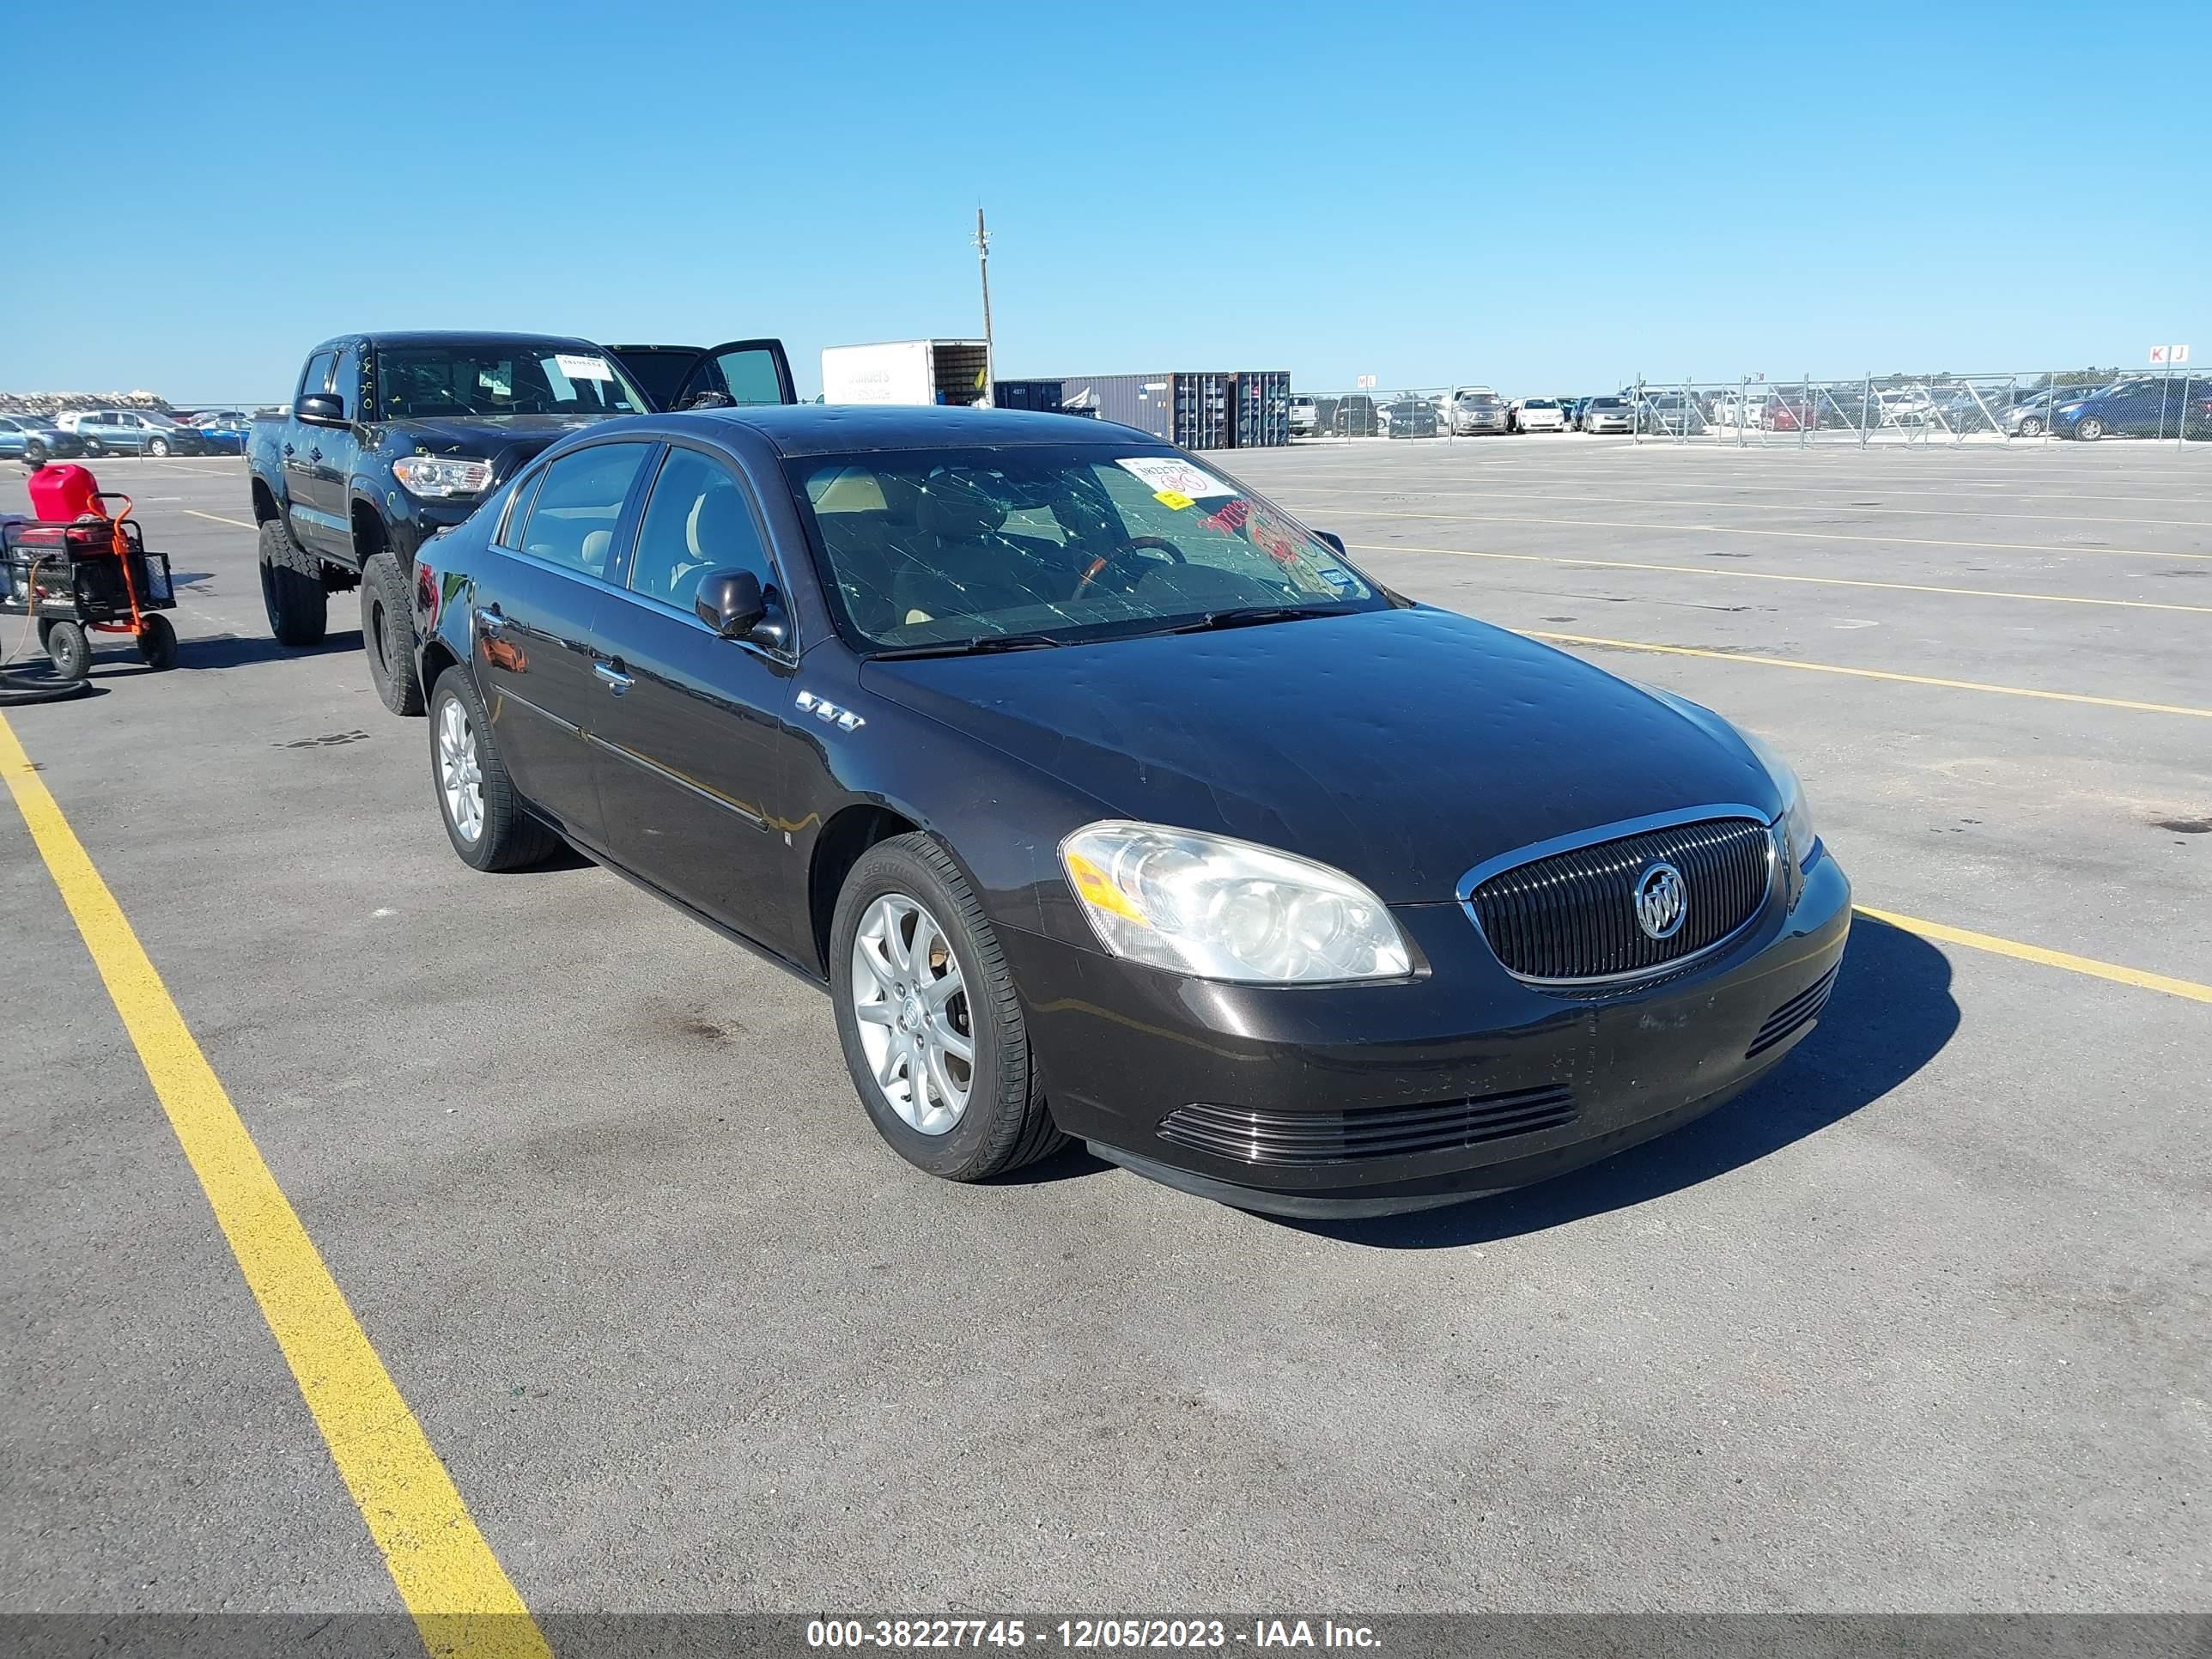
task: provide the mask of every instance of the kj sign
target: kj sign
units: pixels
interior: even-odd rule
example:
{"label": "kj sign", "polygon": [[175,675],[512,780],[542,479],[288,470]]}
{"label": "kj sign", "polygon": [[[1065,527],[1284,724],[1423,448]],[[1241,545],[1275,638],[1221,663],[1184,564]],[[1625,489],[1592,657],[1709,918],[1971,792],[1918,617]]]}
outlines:
{"label": "kj sign", "polygon": [[2185,343],[2154,345],[2149,349],[2149,363],[2154,366],[2177,366],[2186,364],[2190,359],[2190,346]]}

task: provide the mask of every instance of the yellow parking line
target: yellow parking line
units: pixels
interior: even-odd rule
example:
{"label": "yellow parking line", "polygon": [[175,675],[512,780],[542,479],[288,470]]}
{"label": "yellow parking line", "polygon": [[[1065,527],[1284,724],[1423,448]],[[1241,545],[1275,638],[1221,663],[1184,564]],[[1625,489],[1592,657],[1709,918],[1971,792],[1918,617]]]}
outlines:
{"label": "yellow parking line", "polygon": [[1930,939],[1954,944],[2198,1001],[2212,1004],[2212,986],[2066,953],[1859,904],[1857,913]]}
{"label": "yellow parking line", "polygon": [[3,716],[0,720],[0,771],[67,906],[174,1131],[337,1467],[430,1653],[462,1659],[550,1659],[544,1640],[264,1159],[120,908]]}
{"label": "yellow parking line", "polygon": [[2156,713],[2212,719],[2212,708],[2203,708],[1996,684],[1730,652],[1526,629],[1521,629],[1523,635],[1554,642],[1756,664],[1887,681]]}
{"label": "yellow parking line", "polygon": [[1925,592],[1935,594],[2164,611],[2212,615],[2212,606],[2051,594],[1764,572],[1735,568],[1693,567],[1649,562],[1418,546],[1391,543],[1372,544],[1371,550],[1429,554],[1591,568],[1649,570],[1706,576]]}
{"label": "yellow parking line", "polygon": [[2055,556],[2089,556],[2146,557],[2212,562],[2212,553],[2128,548],[2064,546],[1731,526],[1711,524],[1668,524],[1483,514],[1437,514],[1323,506],[1319,507],[1293,507],[1294,511],[1340,518],[1387,518],[1478,523],[1502,522],[1601,528],[1626,528],[1684,533],[1706,533],[1796,539],[2031,552]]}
{"label": "yellow parking line", "polygon": [[217,514],[210,514],[193,509],[185,508],[180,510],[187,515],[243,529],[258,531],[258,525]]}

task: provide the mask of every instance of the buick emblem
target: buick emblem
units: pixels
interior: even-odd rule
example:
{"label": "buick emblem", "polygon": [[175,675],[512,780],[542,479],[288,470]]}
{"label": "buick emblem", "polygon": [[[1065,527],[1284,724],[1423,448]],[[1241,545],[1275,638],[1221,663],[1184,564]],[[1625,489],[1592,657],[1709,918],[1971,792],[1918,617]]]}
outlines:
{"label": "buick emblem", "polygon": [[1637,878],[1632,891],[1638,921],[1643,931],[1653,939],[1666,939],[1679,931],[1686,917],[1687,904],[1686,891],[1681,874],[1671,863],[1657,862],[1647,866]]}

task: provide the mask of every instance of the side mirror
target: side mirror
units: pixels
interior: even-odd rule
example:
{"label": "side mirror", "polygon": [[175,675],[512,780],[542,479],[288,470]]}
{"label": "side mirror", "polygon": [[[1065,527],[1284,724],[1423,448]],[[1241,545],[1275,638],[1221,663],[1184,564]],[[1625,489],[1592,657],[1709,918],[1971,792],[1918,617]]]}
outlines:
{"label": "side mirror", "polygon": [[305,423],[330,426],[343,426],[349,424],[345,417],[343,399],[331,393],[318,392],[302,395],[295,404],[294,412],[296,418]]}
{"label": "side mirror", "polygon": [[1321,540],[1332,548],[1339,556],[1346,556],[1346,546],[1340,536],[1334,532],[1326,531],[1320,531],[1316,532]]}
{"label": "side mirror", "polygon": [[701,580],[694,600],[695,611],[705,623],[724,639],[746,636],[767,618],[768,607],[757,577],[749,571],[722,569],[710,572]]}

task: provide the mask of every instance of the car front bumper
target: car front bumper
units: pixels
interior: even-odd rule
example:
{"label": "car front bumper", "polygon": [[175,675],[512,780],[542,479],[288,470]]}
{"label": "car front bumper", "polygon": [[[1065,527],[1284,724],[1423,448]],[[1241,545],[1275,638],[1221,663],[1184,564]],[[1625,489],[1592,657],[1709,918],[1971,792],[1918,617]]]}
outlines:
{"label": "car front bumper", "polygon": [[[1844,952],[1850,917],[1850,884],[1824,848],[1815,854],[1796,905],[1785,908],[1779,894],[1719,957],[1675,979],[1605,997],[1567,997],[1529,988],[1506,973],[1456,903],[1393,908],[1430,971],[1409,981],[1307,988],[1233,986],[1164,972],[1024,932],[1001,931],[1054,1115],[1060,1128],[1137,1172],[1240,1207],[1310,1218],[1374,1215],[1436,1206],[1542,1180],[1609,1155],[1711,1110],[1766,1073],[1812,1028]],[[1401,1124],[1424,1140],[1425,1150],[1389,1150]],[[1443,1122],[1465,1125],[1463,1144],[1433,1144]]]}
{"label": "car front bumper", "polygon": [[1617,432],[1627,433],[1632,430],[1632,422],[1629,416],[1623,415],[1598,415],[1583,416],[1582,426],[1583,430],[1591,433]]}

